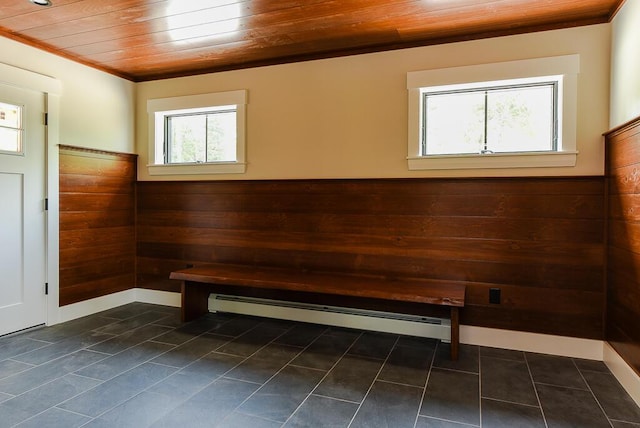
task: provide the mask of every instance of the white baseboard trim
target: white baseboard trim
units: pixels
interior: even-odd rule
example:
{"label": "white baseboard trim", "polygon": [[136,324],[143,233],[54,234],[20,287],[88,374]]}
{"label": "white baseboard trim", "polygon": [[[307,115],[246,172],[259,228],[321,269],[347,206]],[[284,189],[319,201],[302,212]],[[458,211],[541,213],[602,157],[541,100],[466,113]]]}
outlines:
{"label": "white baseboard trim", "polygon": [[130,303],[135,302],[135,288],[107,295],[68,305],[63,306],[59,308],[59,321],[60,323],[68,321],[93,314],[119,306]]}
{"label": "white baseboard trim", "polygon": [[181,307],[181,293],[154,290],[139,288],[135,288],[135,301],[139,302],[155,304],[168,306],[175,307]]}
{"label": "white baseboard trim", "polygon": [[460,329],[460,343],[515,350],[586,359],[602,361],[603,357],[603,341],[552,335],[472,326],[462,325]]}
{"label": "white baseboard trim", "polygon": [[609,343],[605,342],[603,347],[604,349],[604,355],[603,360],[612,373],[628,393],[638,406],[640,406],[640,377],[624,360]]}
{"label": "white baseboard trim", "polygon": [[64,306],[59,308],[59,321],[60,323],[90,315],[106,310],[130,303],[139,302],[155,304],[176,307],[181,307],[181,297],[180,293],[153,290],[137,288],[127,290]]}

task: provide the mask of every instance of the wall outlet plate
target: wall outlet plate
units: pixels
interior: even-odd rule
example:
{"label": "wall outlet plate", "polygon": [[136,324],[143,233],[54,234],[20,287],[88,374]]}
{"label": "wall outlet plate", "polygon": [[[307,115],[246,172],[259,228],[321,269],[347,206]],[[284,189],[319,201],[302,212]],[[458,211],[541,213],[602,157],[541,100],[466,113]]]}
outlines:
{"label": "wall outlet plate", "polygon": [[489,303],[494,304],[500,304],[501,302],[501,289],[497,288],[490,288],[489,293]]}

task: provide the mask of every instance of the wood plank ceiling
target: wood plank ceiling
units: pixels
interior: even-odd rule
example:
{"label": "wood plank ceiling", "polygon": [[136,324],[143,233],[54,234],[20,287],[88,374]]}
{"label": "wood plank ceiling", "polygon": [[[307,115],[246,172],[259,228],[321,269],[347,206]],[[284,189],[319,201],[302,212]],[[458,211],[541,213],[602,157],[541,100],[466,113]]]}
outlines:
{"label": "wood plank ceiling", "polygon": [[140,81],[385,50],[608,22],[624,0],[54,0],[51,7],[38,6],[26,0],[0,0],[0,35],[17,40],[134,81]]}

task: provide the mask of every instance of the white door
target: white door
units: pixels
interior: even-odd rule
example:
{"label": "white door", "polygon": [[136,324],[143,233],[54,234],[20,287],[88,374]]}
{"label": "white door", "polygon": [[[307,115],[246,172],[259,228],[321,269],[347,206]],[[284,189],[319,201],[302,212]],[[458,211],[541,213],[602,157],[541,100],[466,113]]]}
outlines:
{"label": "white door", "polygon": [[6,334],[45,323],[46,319],[45,273],[46,265],[45,225],[46,217],[44,202],[45,194],[45,128],[44,123],[45,97],[43,93],[25,90],[0,84],[0,335]]}

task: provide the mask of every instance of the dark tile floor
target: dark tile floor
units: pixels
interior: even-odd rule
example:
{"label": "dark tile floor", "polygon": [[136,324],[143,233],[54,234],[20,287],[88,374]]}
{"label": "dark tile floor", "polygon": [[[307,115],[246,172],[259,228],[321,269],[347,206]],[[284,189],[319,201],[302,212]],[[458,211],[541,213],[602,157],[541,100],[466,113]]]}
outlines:
{"label": "dark tile floor", "polygon": [[459,362],[450,362],[448,346],[432,340],[233,315],[210,314],[192,323],[180,324],[176,308],[135,303],[59,325],[0,339],[0,427],[9,427],[201,427],[423,427],[587,427],[640,428],[640,411],[603,363],[544,355],[463,345]]}

